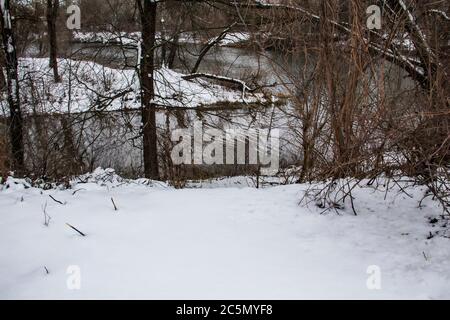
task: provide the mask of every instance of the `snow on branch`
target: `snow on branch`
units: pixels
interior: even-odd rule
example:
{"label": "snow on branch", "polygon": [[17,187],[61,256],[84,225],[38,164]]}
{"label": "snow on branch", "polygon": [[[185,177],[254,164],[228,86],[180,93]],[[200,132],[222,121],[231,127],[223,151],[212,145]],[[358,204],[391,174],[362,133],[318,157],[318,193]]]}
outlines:
{"label": "snow on branch", "polygon": [[[422,82],[426,82],[424,68],[418,66],[416,59],[401,54],[401,50],[396,43],[390,43],[387,47],[379,45],[364,36],[362,39],[371,51],[384,57],[388,60],[405,69],[412,76]],[[230,5],[248,7],[258,9],[269,9],[292,10],[300,13],[316,21],[320,21],[324,19],[342,31],[348,34],[353,34],[353,31],[343,22],[339,22],[332,19],[322,17],[309,11],[301,6],[276,3],[269,3],[263,0],[253,0],[255,1],[247,2],[233,1],[228,4]],[[414,33],[419,39],[426,53],[432,58],[434,55],[426,40],[425,35],[417,24],[414,17],[407,7],[403,0],[394,0],[399,5],[407,16],[409,23],[415,31]],[[373,30],[368,30],[369,33],[381,40],[384,40],[382,36]],[[383,2],[389,7],[387,0]]]}
{"label": "snow on branch", "polygon": [[238,85],[242,91],[242,98],[245,102],[245,93],[246,91],[253,92],[256,90],[247,86],[247,84],[243,81],[239,79],[222,76],[205,73],[194,73],[188,75],[182,76],[183,79],[188,81],[191,80],[198,78],[205,78],[207,79],[221,81],[229,83]]}
{"label": "snow on branch", "polygon": [[406,15],[408,19],[409,23],[412,27],[423,46],[427,52],[430,56],[430,57],[434,57],[434,55],[431,49],[426,40],[426,39],[425,35],[417,23],[416,20],[411,12],[403,0],[398,0],[398,2],[400,6]]}
{"label": "snow on branch", "polygon": [[432,10],[428,10],[427,13],[431,14],[435,14],[439,15],[443,18],[448,21],[450,21],[450,17],[446,14],[446,12],[440,10],[434,9],[430,9]]}

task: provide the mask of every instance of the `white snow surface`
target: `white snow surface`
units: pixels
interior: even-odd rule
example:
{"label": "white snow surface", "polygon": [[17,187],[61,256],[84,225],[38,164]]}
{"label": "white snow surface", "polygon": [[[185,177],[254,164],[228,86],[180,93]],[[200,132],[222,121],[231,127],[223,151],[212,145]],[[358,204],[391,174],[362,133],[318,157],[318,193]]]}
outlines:
{"label": "white snow surface", "polygon": [[[411,198],[402,193],[390,192],[384,200],[386,193],[364,186],[355,189],[355,203],[359,216],[354,216],[348,208],[339,215],[333,212],[321,215],[321,210],[313,205],[300,206],[299,201],[308,185],[290,185],[258,189],[246,187],[235,178],[231,184],[210,188],[176,190],[164,184],[141,179],[137,181],[122,179],[111,170],[100,169],[71,182],[73,189],[44,191],[29,186],[21,180],[10,178],[0,192],[0,299],[7,299],[245,299],[347,299],[437,299],[450,298],[450,260],[449,239],[438,236],[427,240],[428,233],[434,230],[428,219],[442,213],[435,203],[428,199],[421,210],[417,205],[424,191],[421,187],[410,190]],[[368,277],[367,268],[373,265],[379,266],[381,273],[381,290],[369,290],[366,284]],[[69,266],[79,266],[81,274],[80,290],[68,290]],[[46,211],[51,218],[49,226],[45,227],[43,209],[47,202]],[[86,234],[84,238],[65,224],[70,224]],[[114,212],[111,197],[119,210]],[[52,201],[50,195],[63,204]]]}

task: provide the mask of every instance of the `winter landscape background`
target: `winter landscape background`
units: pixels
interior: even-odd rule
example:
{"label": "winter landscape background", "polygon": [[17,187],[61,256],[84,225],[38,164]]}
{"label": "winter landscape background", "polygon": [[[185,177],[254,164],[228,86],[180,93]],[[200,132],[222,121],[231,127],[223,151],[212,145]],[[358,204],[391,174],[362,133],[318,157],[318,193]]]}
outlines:
{"label": "winter landscape background", "polygon": [[1,0],[0,5],[1,22],[0,83],[0,299],[450,299],[450,206],[449,5],[443,1],[384,0],[368,1],[320,0],[189,1],[111,0]]}

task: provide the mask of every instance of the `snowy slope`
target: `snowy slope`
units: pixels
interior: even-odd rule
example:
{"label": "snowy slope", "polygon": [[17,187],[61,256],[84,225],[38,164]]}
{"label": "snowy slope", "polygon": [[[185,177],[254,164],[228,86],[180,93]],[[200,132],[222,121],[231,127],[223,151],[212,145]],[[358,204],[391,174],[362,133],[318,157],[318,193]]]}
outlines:
{"label": "snowy slope", "polygon": [[[11,180],[8,188],[0,191],[0,299],[51,298],[74,299],[82,298],[219,299],[366,298],[371,299],[394,298],[431,299],[450,298],[450,259],[449,240],[442,237],[426,238],[434,229],[427,219],[441,212],[430,200],[420,211],[416,204],[424,190],[411,190],[414,199],[393,192],[384,200],[385,193],[362,187],[356,190],[358,217],[350,213],[320,215],[320,209],[313,206],[302,207],[297,204],[307,186],[295,185],[261,189],[236,187],[175,190],[163,184],[146,185],[143,180],[130,182],[113,175],[103,183],[91,175],[83,178],[84,183],[74,181],[73,189],[43,191],[33,188],[25,189]],[[367,267],[377,264],[381,271],[381,290],[369,290],[366,285]],[[80,267],[81,290],[70,290],[66,287],[68,266]],[[51,218],[50,226],[44,226],[43,205]],[[65,224],[72,224],[87,235],[83,238]],[[119,210],[114,212],[111,196]],[[49,194],[64,205],[53,201]]]}
{"label": "snowy slope", "polygon": [[[134,70],[122,70],[106,67],[90,61],[79,61],[68,59],[58,59],[59,71],[62,78],[62,83],[54,83],[52,71],[49,67],[49,59],[31,58],[19,59],[20,78],[22,83],[21,96],[23,112],[50,113],[70,113],[102,110],[107,111],[126,109],[135,109],[140,107],[140,96],[139,81]],[[242,102],[242,92],[229,89],[200,79],[193,81],[183,80],[184,75],[167,68],[161,68],[155,71],[155,104],[162,106],[194,108],[203,105],[210,105],[222,102]],[[256,101],[255,96],[248,95],[246,102]],[[2,112],[7,113],[7,109],[4,104]]]}

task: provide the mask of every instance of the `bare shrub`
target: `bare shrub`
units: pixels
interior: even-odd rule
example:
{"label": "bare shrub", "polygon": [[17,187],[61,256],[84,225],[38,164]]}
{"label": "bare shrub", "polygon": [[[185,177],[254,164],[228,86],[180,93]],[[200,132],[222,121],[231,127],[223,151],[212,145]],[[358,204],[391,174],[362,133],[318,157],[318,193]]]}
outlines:
{"label": "bare shrub", "polygon": [[7,175],[8,171],[8,159],[9,151],[8,146],[5,129],[0,124],[0,177],[4,177]]}

